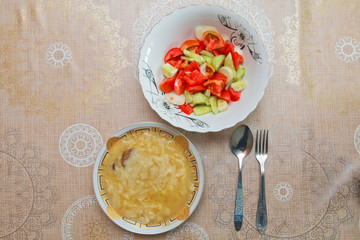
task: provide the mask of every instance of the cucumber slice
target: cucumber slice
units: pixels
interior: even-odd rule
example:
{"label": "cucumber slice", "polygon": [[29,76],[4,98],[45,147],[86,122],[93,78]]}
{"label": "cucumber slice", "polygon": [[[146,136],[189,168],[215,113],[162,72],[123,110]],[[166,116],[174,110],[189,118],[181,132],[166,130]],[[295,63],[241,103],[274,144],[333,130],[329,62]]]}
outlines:
{"label": "cucumber slice", "polygon": [[201,54],[200,56],[202,56],[204,58],[205,62],[209,63],[210,65],[212,62],[212,57],[210,57],[206,55]]}
{"label": "cucumber slice", "polygon": [[172,78],[176,73],[178,71],[177,68],[174,67],[168,63],[166,63],[162,65],[162,71],[165,77],[170,78]]}
{"label": "cucumber slice", "polygon": [[213,113],[216,114],[219,112],[218,108],[217,97],[215,96],[211,96],[209,100],[211,108]]}
{"label": "cucumber slice", "polygon": [[228,104],[225,100],[221,99],[218,99],[217,103],[218,105],[218,110],[219,112],[223,112],[227,110],[228,108]]}
{"label": "cucumber slice", "polygon": [[200,92],[195,93],[192,97],[193,97],[193,104],[199,105],[202,104],[207,104],[208,100],[208,97]]}
{"label": "cucumber slice", "polygon": [[212,59],[211,65],[214,67],[215,71],[219,70],[219,69],[222,65],[223,62],[225,58],[225,55],[219,55],[213,58]]}
{"label": "cucumber slice", "polygon": [[231,53],[229,53],[226,57],[224,61],[224,66],[226,66],[232,69],[235,69]]}
{"label": "cucumber slice", "polygon": [[208,88],[206,91],[205,89],[204,95],[210,98],[211,94],[210,90]]}
{"label": "cucumber slice", "polygon": [[201,56],[193,52],[189,51],[185,49],[183,52],[185,56],[193,59],[198,62],[199,65],[203,64],[205,61],[205,59]]}
{"label": "cucumber slice", "polygon": [[212,110],[210,106],[203,105],[199,105],[197,106],[196,106],[193,108],[194,114],[198,116],[201,115],[206,114],[212,111]]}
{"label": "cucumber slice", "polygon": [[202,55],[204,55],[212,58],[216,56],[212,53],[208,51],[204,50],[203,50],[199,53]]}
{"label": "cucumber slice", "polygon": [[243,66],[239,66],[236,71],[236,72],[233,82],[236,82],[242,79],[245,73],[245,68]]}
{"label": "cucumber slice", "polygon": [[186,103],[190,103],[189,104],[193,102],[193,97],[192,96],[188,91],[184,91],[184,95],[185,97]]}
{"label": "cucumber slice", "polygon": [[233,69],[229,68],[231,67],[224,66],[222,67],[217,71],[223,74],[227,77],[226,85],[230,85],[232,82],[233,77],[234,73],[233,74]]}
{"label": "cucumber slice", "polygon": [[215,27],[211,26],[197,26],[195,29],[195,35],[198,40],[203,40],[203,33],[207,31],[213,31],[218,32],[218,31]]}
{"label": "cucumber slice", "polygon": [[234,82],[231,84],[231,88],[232,88],[236,91],[240,91],[246,88],[247,84],[245,81],[241,80]]}

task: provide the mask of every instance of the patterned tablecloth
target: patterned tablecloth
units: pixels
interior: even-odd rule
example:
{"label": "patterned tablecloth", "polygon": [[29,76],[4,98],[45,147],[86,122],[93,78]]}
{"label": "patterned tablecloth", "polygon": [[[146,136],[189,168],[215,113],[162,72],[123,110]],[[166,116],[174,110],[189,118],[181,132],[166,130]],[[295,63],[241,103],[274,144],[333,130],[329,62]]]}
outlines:
{"label": "patterned tablecloth", "polygon": [[253,130],[265,128],[270,130],[269,158],[266,164],[266,191],[269,223],[265,235],[260,235],[255,226],[255,222],[259,187],[259,167],[253,152],[246,158],[243,169],[244,221],[241,231],[236,232],[233,226],[233,217],[237,169],[237,161],[230,151],[229,140],[235,127],[215,133],[197,133],[181,130],[194,144],[202,157],[205,173],[205,186],[200,205],[186,222],[172,231],[154,236],[142,236],[128,232],[112,223],[102,211],[94,195],[92,176],[94,162],[100,149],[110,136],[120,129],[131,124],[145,121],[164,122],[149,106],[142,94],[136,71],[141,45],[152,26],[168,13],[185,6],[203,1],[179,0],[125,1],[105,0],[1,0],[0,5],[0,224],[0,239],[7,239],[360,239],[359,221],[360,209],[360,34],[360,0],[280,0],[276,1],[254,0],[210,0],[205,2],[232,10],[253,25],[264,43],[268,58],[270,79],[263,98],[257,108],[243,122]]}

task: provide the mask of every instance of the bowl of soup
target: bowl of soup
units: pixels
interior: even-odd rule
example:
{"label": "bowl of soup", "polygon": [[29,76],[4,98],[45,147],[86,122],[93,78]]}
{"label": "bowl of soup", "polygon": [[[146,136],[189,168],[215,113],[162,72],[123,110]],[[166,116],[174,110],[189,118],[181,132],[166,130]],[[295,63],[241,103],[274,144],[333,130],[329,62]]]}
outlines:
{"label": "bowl of soup", "polygon": [[115,224],[131,232],[142,234],[156,234],[168,231],[180,225],[193,213],[201,198],[204,182],[203,166],[199,155],[193,144],[183,134],[172,128],[159,123],[139,123],[127,127],[114,134],[101,149],[94,166],[93,178],[95,194],[102,209]]}

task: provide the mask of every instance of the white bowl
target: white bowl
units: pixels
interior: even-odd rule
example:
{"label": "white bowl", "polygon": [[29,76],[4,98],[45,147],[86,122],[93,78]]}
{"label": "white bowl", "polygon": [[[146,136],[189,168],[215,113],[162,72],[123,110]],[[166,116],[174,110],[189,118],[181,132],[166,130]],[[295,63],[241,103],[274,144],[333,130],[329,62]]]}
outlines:
{"label": "white bowl", "polygon": [[[165,232],[173,229],[185,221],[193,213],[199,202],[203,191],[204,183],[204,174],[202,162],[200,156],[192,143],[183,134],[172,128],[159,123],[149,123],[145,122],[129,126],[119,131],[111,138],[107,142],[101,149],[94,165],[93,180],[95,194],[101,208],[112,221],[119,226],[131,232],[142,234],[156,234]],[[107,145],[111,144],[118,139],[130,135],[136,135],[137,132],[142,132],[144,131],[150,131],[173,139],[183,145],[186,149],[188,162],[193,170],[194,179],[193,180],[194,189],[192,198],[182,209],[183,211],[179,214],[154,225],[145,225],[139,222],[135,222],[118,215],[109,204],[107,192],[103,187],[103,163],[109,151],[107,149]]]}
{"label": "white bowl", "polygon": [[[263,95],[268,82],[268,75],[267,77],[268,65],[267,56],[262,42],[255,30],[247,21],[233,12],[218,6],[204,5],[192,5],[177,10],[161,19],[161,21],[154,26],[146,38],[140,52],[140,57],[138,65],[139,71],[139,79],[142,87],[143,93],[150,105],[159,115],[162,118],[174,126],[181,128],[188,131],[201,132],[216,132],[231,127],[245,119],[256,107]],[[168,50],[174,47],[179,47],[186,39],[195,39],[195,27],[199,25],[208,25],[215,26],[221,35],[226,36],[236,45],[242,48],[244,59],[243,66],[247,69],[243,79],[248,83],[247,88],[242,92],[240,101],[231,103],[227,111],[215,115],[211,113],[200,116],[190,115],[184,114],[178,107],[167,102],[159,88],[159,84],[164,77],[161,70],[164,57]]]}

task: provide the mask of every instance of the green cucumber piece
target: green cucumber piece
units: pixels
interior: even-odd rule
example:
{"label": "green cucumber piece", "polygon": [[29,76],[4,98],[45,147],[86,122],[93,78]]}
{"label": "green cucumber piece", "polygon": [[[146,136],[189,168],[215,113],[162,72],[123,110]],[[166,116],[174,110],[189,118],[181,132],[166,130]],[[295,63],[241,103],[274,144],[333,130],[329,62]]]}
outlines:
{"label": "green cucumber piece", "polygon": [[211,57],[204,55],[199,55],[202,56],[204,58],[205,62],[209,63],[210,65],[212,62],[212,57]]}
{"label": "green cucumber piece", "polygon": [[228,104],[225,100],[221,99],[218,99],[217,103],[218,105],[218,110],[219,112],[223,112],[227,110],[228,108]]}
{"label": "green cucumber piece", "polygon": [[184,94],[186,103],[190,103],[189,104],[193,102],[193,98],[191,94],[187,91],[184,91]]}
{"label": "green cucumber piece", "polygon": [[235,82],[241,80],[243,77],[245,73],[245,68],[243,66],[239,66],[236,71],[236,74],[234,80]]}
{"label": "green cucumber piece", "polygon": [[166,63],[162,65],[162,71],[164,76],[168,78],[172,78],[176,73],[179,70],[168,63]]}
{"label": "green cucumber piece", "polygon": [[209,99],[211,95],[211,93],[209,89],[208,88],[206,91],[205,89],[204,95],[208,97]]}
{"label": "green cucumber piece", "polygon": [[225,58],[225,55],[219,55],[213,58],[212,59],[211,65],[214,67],[215,71],[216,71],[221,67],[223,62]]}
{"label": "green cucumber piece", "polygon": [[199,53],[202,55],[204,55],[212,58],[216,56],[212,53],[208,51],[204,50],[203,50]]}
{"label": "green cucumber piece", "polygon": [[183,52],[185,56],[193,59],[198,62],[199,65],[203,64],[205,61],[205,59],[201,56],[193,52],[189,51],[185,49]]}
{"label": "green cucumber piece", "polygon": [[235,69],[231,53],[229,53],[226,57],[224,61],[224,66],[226,66],[232,69]]}
{"label": "green cucumber piece", "polygon": [[218,108],[217,97],[215,96],[211,96],[209,100],[211,108],[213,113],[216,114],[219,112]]}
{"label": "green cucumber piece", "polygon": [[246,88],[247,83],[245,81],[241,80],[234,82],[231,84],[231,88],[235,90],[236,91],[240,91]]}
{"label": "green cucumber piece", "polygon": [[198,93],[193,94],[193,103],[197,105],[200,104],[198,105],[203,104],[207,104],[208,100],[208,97],[202,93],[200,92],[196,92]]}
{"label": "green cucumber piece", "polygon": [[212,111],[211,107],[206,105],[197,105],[199,106],[195,106],[193,109],[195,115],[197,116],[206,114]]}

